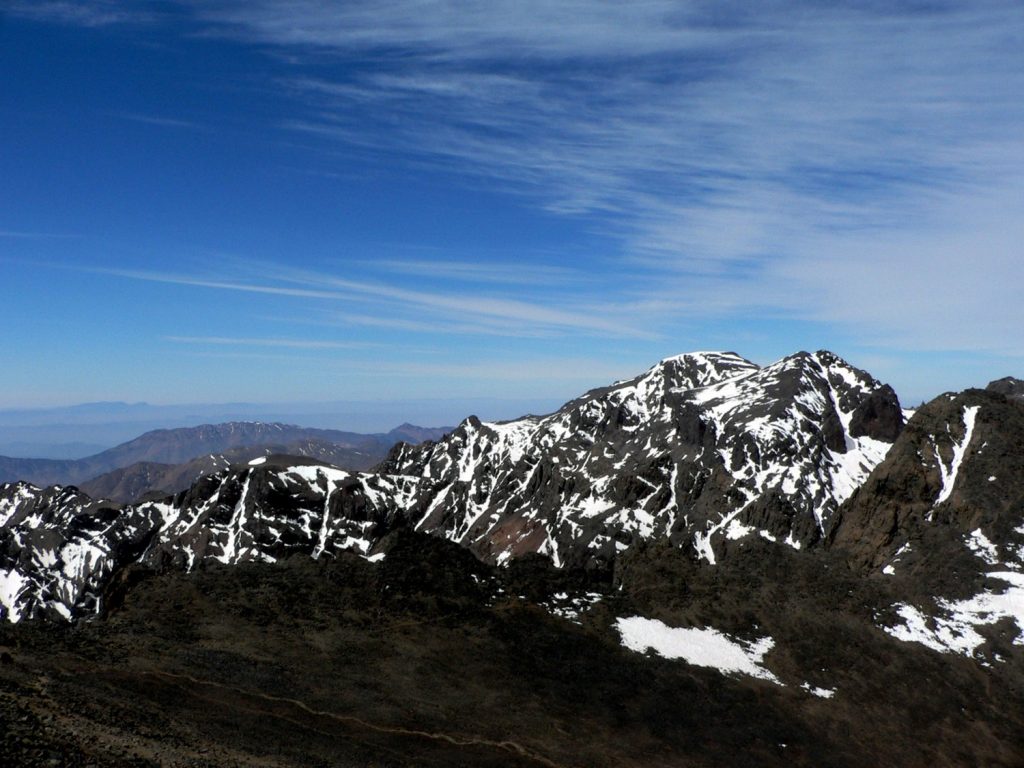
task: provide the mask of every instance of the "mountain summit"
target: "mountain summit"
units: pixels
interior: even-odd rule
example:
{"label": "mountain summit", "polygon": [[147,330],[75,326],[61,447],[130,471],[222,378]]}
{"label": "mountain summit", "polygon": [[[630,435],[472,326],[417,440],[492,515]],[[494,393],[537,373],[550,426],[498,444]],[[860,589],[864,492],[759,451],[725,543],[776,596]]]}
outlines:
{"label": "mountain summit", "polygon": [[892,389],[825,351],[792,355],[764,369],[732,353],[693,353],[665,359],[636,378],[586,393],[551,415],[489,424],[470,417],[444,440],[415,447],[397,445],[380,471],[426,479],[418,496],[427,510],[416,527],[441,533],[498,562],[533,551],[545,553],[558,563],[595,557],[609,559],[636,541],[664,535],[714,563],[716,543],[751,529],[801,548],[821,538],[835,510],[880,462],[903,426],[902,410]]}

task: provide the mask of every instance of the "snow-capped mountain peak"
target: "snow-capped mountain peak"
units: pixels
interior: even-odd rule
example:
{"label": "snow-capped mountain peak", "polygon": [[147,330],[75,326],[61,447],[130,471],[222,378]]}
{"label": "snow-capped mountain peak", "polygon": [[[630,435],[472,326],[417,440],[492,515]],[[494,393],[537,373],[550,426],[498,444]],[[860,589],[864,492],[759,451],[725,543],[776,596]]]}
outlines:
{"label": "snow-capped mountain peak", "polygon": [[471,416],[439,440],[415,446],[399,443],[375,473],[348,473],[312,462],[281,458],[224,468],[171,498],[120,507],[93,501],[77,491],[0,486],[0,573],[7,616],[95,611],[110,573],[134,557],[190,570],[205,561],[273,560],[293,551],[319,557],[343,549],[366,555],[397,522],[465,545],[482,559],[500,564],[529,553],[545,554],[557,565],[607,562],[640,541],[664,538],[714,564],[743,537],[760,536],[798,549],[821,541],[836,510],[878,464],[902,427],[902,411],[892,390],[829,352],[797,353],[764,368],[728,352],[697,352],[666,358],[634,378],[589,391],[551,414],[491,423]]}

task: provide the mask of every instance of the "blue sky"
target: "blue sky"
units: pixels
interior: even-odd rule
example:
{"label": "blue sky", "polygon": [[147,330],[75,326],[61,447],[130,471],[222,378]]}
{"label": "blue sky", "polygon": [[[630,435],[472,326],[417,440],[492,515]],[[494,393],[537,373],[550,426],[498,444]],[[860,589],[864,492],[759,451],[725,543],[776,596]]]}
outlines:
{"label": "blue sky", "polygon": [[[831,349],[895,386],[906,403],[1024,371],[1024,7],[1018,2],[534,2],[397,0],[393,2],[15,2],[0,19],[0,300],[5,365],[0,408],[39,407],[97,400],[149,401],[157,403],[472,400],[487,416],[488,402],[556,405],[585,389],[638,372],[662,357],[696,349],[730,349],[763,364],[800,349]],[[394,420],[418,417],[395,404]]]}

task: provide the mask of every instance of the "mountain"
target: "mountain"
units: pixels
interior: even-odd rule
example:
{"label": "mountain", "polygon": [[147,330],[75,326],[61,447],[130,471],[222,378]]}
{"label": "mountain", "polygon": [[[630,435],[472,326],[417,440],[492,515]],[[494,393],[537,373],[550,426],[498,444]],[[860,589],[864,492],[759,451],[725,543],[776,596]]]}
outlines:
{"label": "mountain", "polygon": [[901,599],[891,607],[888,623],[896,636],[921,642],[938,650],[999,661],[1014,656],[1024,644],[1024,496],[1024,404],[1019,396],[991,388],[944,394],[919,409],[886,458],[842,510],[829,537],[832,548],[858,570],[884,574],[898,584]]}
{"label": "mountain", "polygon": [[123,505],[98,501],[74,487],[0,486],[0,711],[0,754],[71,764],[366,765],[714,766],[1021,765],[1024,736],[1024,400],[998,387],[943,394],[907,417],[892,389],[828,352],[799,353],[762,368],[732,353],[694,353],[668,358],[636,377],[585,393],[551,414],[492,424],[470,417],[448,434],[419,445],[397,444],[374,472],[345,471],[311,458],[273,453],[219,467],[178,493]]}
{"label": "mountain", "polygon": [[[314,557],[347,549],[367,554],[388,531],[405,524],[464,545],[485,561],[500,564],[533,552],[550,557],[554,563],[601,567],[635,544],[663,537],[713,564],[725,542],[753,533],[798,549],[820,542],[836,510],[882,459],[904,422],[893,390],[827,352],[799,353],[762,369],[732,353],[697,353],[665,359],[638,377],[588,392],[551,415],[489,425],[471,416],[438,442],[396,446],[376,474],[351,473],[297,458],[262,458],[209,475],[173,498],[137,503],[115,512],[79,493],[58,496],[22,483],[0,490],[0,521],[8,538],[0,550],[17,585],[4,603],[11,615],[72,614],[96,608],[105,579],[132,559],[191,568],[202,562],[277,561],[297,551]],[[125,537],[145,547],[125,546]]]}
{"label": "mountain", "polygon": [[1019,398],[1024,398],[1024,380],[1012,377],[1004,377],[1004,378],[990,382],[986,388],[989,391],[996,392],[1007,396]]}
{"label": "mountain", "polygon": [[557,563],[597,558],[607,560],[637,541],[663,535],[692,548],[714,564],[716,543],[750,529],[802,548],[820,540],[835,510],[882,459],[903,426],[903,415],[894,391],[828,352],[799,353],[762,369],[732,353],[697,353],[668,358],[638,377],[586,393],[552,415],[490,425],[470,417],[442,441],[414,447],[397,445],[380,471],[425,478],[420,497],[428,512],[416,525],[467,545],[483,558],[499,562],[531,551],[547,554]]}
{"label": "mountain", "polygon": [[[244,464],[254,458],[279,454],[315,459],[335,466],[358,470],[368,469],[380,462],[385,454],[379,449],[358,450],[319,440],[305,440],[284,445],[257,445],[234,448],[220,453],[204,455],[183,464],[164,464],[152,462],[139,462],[104,474],[79,484],[81,490],[94,498],[101,498],[120,503],[128,503],[146,494],[170,495],[186,489],[202,477],[228,468],[233,464]],[[434,430],[422,429],[425,433],[437,434]]]}
{"label": "mountain", "polygon": [[228,422],[221,424],[209,424],[188,428],[153,430],[118,446],[86,458],[73,460],[27,459],[0,457],[0,482],[26,481],[37,485],[80,484],[106,473],[140,463],[184,464],[204,455],[221,454],[240,448],[269,448],[273,452],[288,452],[303,455],[302,445],[307,442],[313,446],[311,455],[327,457],[332,455],[323,444],[332,444],[349,452],[333,455],[359,468],[367,468],[379,461],[396,442],[421,435],[420,439],[441,437],[449,428],[423,428],[405,424],[388,433],[363,434],[332,430],[307,428],[277,423],[247,422]]}

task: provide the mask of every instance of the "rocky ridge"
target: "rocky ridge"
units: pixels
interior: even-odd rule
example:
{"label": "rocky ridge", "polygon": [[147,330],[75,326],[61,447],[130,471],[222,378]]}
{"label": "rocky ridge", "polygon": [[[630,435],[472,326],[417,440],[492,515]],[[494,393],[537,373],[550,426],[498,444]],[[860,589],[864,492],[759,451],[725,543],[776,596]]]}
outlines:
{"label": "rocky ridge", "polygon": [[904,422],[893,390],[827,352],[799,353],[762,369],[732,353],[696,353],[665,359],[638,377],[587,393],[551,415],[492,424],[470,417],[439,442],[397,446],[376,473],[351,473],[298,458],[261,458],[212,473],[176,496],[123,506],[95,501],[73,488],[40,490],[24,483],[0,487],[0,567],[5,586],[1,596],[8,616],[67,615],[92,611],[101,603],[103,583],[117,570],[134,561],[192,569],[201,562],[275,561],[297,551],[315,557],[343,549],[369,555],[377,542],[399,524],[465,545],[483,560],[500,564],[535,552],[548,557],[557,565],[604,567],[633,545],[663,537],[712,565],[725,542],[753,534],[798,550],[822,541],[836,511],[882,459]]}
{"label": "rocky ridge", "polygon": [[668,358],[638,377],[587,393],[551,415],[488,425],[470,417],[444,440],[415,447],[397,445],[380,471],[430,479],[426,516],[416,526],[470,546],[480,557],[500,562],[533,550],[548,555],[557,563],[593,558],[610,559],[637,541],[665,535],[714,564],[716,542],[751,528],[796,547],[811,545],[822,537],[836,508],[865,480],[902,429],[903,416],[894,391],[829,352],[799,353],[762,369],[732,353],[697,353]]}

